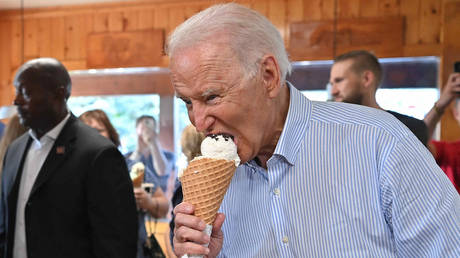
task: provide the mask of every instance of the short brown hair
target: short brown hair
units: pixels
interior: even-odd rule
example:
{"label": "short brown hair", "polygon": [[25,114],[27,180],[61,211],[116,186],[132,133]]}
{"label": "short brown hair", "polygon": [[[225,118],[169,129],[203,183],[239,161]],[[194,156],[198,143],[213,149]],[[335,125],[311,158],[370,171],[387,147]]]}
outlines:
{"label": "short brown hair", "polygon": [[369,70],[374,73],[376,80],[376,89],[380,85],[382,78],[382,69],[380,64],[376,56],[369,52],[364,50],[357,50],[345,53],[335,58],[334,63],[340,62],[348,60],[353,60],[353,64],[352,64],[351,68],[355,73],[360,74],[367,70]]}
{"label": "short brown hair", "polygon": [[116,130],[113,126],[108,117],[104,111],[99,109],[93,109],[95,110],[90,110],[85,112],[78,117],[84,122],[88,122],[92,119],[93,119],[99,122],[104,125],[107,130],[110,139],[117,147],[120,146],[120,142],[119,135]]}

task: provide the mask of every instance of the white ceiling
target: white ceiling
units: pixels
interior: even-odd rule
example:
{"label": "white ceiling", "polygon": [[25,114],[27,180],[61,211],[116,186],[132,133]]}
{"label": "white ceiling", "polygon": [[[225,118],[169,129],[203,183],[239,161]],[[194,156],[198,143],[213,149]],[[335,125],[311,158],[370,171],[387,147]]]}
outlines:
{"label": "white ceiling", "polygon": [[[135,0],[22,0],[23,2],[24,8],[50,7],[69,5],[88,4],[94,3],[111,2],[120,2],[137,1]],[[0,0],[0,9],[20,9],[21,5],[21,0]]]}

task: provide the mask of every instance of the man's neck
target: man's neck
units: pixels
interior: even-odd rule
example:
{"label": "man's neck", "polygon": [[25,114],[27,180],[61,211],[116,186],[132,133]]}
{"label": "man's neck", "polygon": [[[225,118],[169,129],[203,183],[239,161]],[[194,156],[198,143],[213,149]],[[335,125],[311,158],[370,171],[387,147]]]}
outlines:
{"label": "man's neck", "polygon": [[290,94],[289,89],[286,84],[281,91],[278,103],[275,103],[274,107],[279,106],[277,107],[281,107],[273,113],[276,114],[273,126],[268,128],[273,128],[273,130],[267,138],[267,144],[261,148],[255,160],[263,168],[267,169],[267,162],[273,154],[277,145],[283,129],[285,123],[289,108],[290,100]]}
{"label": "man's neck", "polygon": [[68,112],[66,109],[65,112],[62,113],[46,123],[40,128],[32,128],[33,131],[37,139],[41,139],[42,135],[43,137],[44,135],[55,127],[67,116]]}

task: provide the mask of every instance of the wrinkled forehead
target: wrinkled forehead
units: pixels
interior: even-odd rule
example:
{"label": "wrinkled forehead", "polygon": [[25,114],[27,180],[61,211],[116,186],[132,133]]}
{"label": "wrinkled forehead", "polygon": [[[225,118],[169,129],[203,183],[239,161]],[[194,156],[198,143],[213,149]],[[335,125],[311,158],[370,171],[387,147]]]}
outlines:
{"label": "wrinkled forehead", "polygon": [[242,67],[241,63],[231,49],[227,45],[217,44],[206,44],[198,47],[185,49],[179,51],[172,57],[170,65],[173,85],[175,89],[182,86],[200,83],[204,84],[223,83],[228,83],[233,80],[235,75],[241,78]]}

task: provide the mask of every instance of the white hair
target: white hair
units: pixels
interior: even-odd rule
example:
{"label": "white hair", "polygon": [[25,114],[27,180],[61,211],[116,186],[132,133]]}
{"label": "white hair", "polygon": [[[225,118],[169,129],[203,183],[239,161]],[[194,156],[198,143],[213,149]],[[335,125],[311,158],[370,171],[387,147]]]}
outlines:
{"label": "white hair", "polygon": [[278,63],[281,75],[280,83],[284,84],[286,77],[291,71],[291,65],[288,58],[282,37],[274,25],[266,18],[258,12],[235,3],[229,3],[215,5],[196,14],[177,27],[173,33],[168,38],[166,49],[167,54],[171,58],[177,50],[187,48],[211,40],[220,40],[219,34],[229,35],[225,39],[229,46],[235,53],[239,59],[247,75],[255,75],[258,71],[258,65],[264,55],[271,54],[274,56]]}

